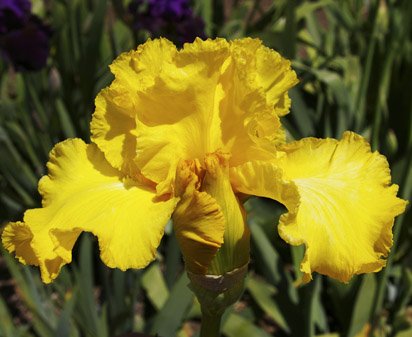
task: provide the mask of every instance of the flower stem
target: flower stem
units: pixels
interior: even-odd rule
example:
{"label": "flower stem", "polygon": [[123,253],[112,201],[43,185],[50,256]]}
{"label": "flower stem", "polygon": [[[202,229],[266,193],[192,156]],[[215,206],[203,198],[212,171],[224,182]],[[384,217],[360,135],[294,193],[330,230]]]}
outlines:
{"label": "flower stem", "polygon": [[207,310],[202,310],[202,317],[201,326],[200,337],[219,337],[220,335],[220,327],[221,323],[222,313],[218,313],[214,314],[207,312]]}

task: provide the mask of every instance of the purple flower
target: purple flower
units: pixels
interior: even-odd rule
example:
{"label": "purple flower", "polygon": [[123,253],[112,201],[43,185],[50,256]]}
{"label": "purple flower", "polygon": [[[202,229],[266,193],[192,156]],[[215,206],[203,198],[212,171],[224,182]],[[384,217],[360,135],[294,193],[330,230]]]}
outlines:
{"label": "purple flower", "polygon": [[204,23],[202,19],[194,15],[188,0],[133,0],[129,5],[129,10],[133,16],[133,29],[138,30],[143,29],[149,31],[152,37],[156,37],[163,36],[170,39],[178,44],[182,44],[186,42],[192,42],[196,37],[205,38],[204,27]]}
{"label": "purple flower", "polygon": [[31,14],[31,3],[27,0],[0,0],[0,54],[7,60],[12,63],[17,70],[38,70],[45,66],[50,49],[49,42],[51,35],[51,29],[41,22],[39,18]]}
{"label": "purple flower", "polygon": [[27,20],[30,14],[31,8],[31,3],[27,0],[0,0],[0,34],[4,33],[11,29],[21,28]]}
{"label": "purple flower", "polygon": [[153,16],[162,17],[166,18],[167,17],[173,18],[180,17],[187,15],[192,15],[191,9],[189,7],[187,0],[149,0],[149,7]]}

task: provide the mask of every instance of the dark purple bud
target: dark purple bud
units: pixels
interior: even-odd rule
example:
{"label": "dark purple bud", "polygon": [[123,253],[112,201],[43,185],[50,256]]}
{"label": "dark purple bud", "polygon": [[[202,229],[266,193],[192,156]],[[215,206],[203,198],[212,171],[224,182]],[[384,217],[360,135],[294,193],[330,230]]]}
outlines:
{"label": "dark purple bud", "polygon": [[21,29],[12,30],[5,34],[0,36],[0,49],[3,55],[7,59],[12,63],[17,70],[38,70],[45,66],[49,52],[50,47],[49,42],[51,35],[51,29],[40,21],[40,19],[33,15],[31,15],[25,25]]}
{"label": "dark purple bud", "polygon": [[179,23],[177,25],[176,29],[179,41],[182,44],[188,42],[192,42],[198,37],[202,39],[206,39],[206,35],[204,31],[204,24],[203,20],[199,17],[190,16],[185,18]]}
{"label": "dark purple bud", "polygon": [[27,0],[0,0],[0,34],[4,33],[10,30],[22,27],[26,23],[29,18],[31,9],[31,3]]}
{"label": "dark purple bud", "polygon": [[181,17],[186,14],[190,11],[189,6],[189,1],[185,0],[149,0],[149,6],[152,16],[164,16],[177,18]]}
{"label": "dark purple bud", "polygon": [[129,5],[129,10],[133,17],[133,29],[137,30],[142,29],[146,30],[150,33],[152,37],[157,37],[162,36],[171,40],[180,45],[186,42],[192,42],[196,37],[205,38],[204,27],[204,23],[202,19],[194,15],[190,6],[190,0],[133,0]]}

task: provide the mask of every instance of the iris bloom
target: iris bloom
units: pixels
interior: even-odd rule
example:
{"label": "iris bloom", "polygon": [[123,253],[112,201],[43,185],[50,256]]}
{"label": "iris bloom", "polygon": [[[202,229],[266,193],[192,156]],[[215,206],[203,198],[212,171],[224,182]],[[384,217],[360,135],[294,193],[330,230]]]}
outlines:
{"label": "iris bloom", "polygon": [[278,228],[281,238],[293,245],[304,245],[306,249],[301,267],[306,282],[315,271],[346,282],[355,274],[379,271],[385,264],[385,260],[392,243],[392,228],[394,217],[404,211],[406,202],[396,197],[398,186],[391,184],[390,172],[386,158],[371,149],[363,137],[346,131],[341,140],[307,138],[287,144],[280,120],[289,111],[290,101],[287,92],[298,81],[288,62],[275,52],[263,46],[259,40],[247,38],[228,42],[223,39],[203,41],[199,39],[179,50],[166,39],[148,41],[136,50],[120,55],[110,68],[116,78],[110,86],[100,92],[96,99],[96,109],[91,123],[92,143],[88,144],[79,139],[69,139],[56,145],[49,155],[48,174],[40,180],[39,190],[43,198],[41,208],[26,211],[23,222],[8,223],[3,232],[1,241],[22,263],[40,266],[43,281],[49,283],[58,275],[61,267],[72,260],[71,250],[82,231],[93,233],[98,238],[101,258],[107,266],[123,269],[143,268],[154,259],[167,222],[172,217],[175,231],[189,272],[194,275],[216,274],[221,275],[243,267],[249,260],[249,232],[245,223],[245,211],[239,199],[239,195],[254,195],[273,199],[285,205],[288,211],[281,216]]}
{"label": "iris bloom", "polygon": [[186,42],[192,42],[197,37],[205,38],[204,23],[201,17],[195,15],[192,10],[189,0],[132,0],[128,7],[133,21],[132,26],[134,30],[138,30],[143,29],[148,31],[151,37],[163,36],[175,41],[180,45]]}
{"label": "iris bloom", "polygon": [[46,25],[36,16],[31,13],[31,4],[29,0],[0,0],[0,55],[13,64],[17,70],[26,70],[30,71],[39,70],[46,65],[50,47],[51,29]]}

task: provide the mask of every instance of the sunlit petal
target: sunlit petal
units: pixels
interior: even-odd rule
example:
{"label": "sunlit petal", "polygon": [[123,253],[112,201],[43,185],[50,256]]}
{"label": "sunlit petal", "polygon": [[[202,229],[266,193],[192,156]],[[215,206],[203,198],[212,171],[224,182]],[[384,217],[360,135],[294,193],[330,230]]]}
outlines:
{"label": "sunlit petal", "polygon": [[238,192],[271,198],[284,204],[289,212],[280,218],[279,232],[283,239],[293,245],[305,244],[306,252],[301,268],[304,273],[304,281],[311,280],[311,272],[319,272],[346,282],[355,274],[377,271],[384,266],[386,257],[392,244],[392,228],[394,217],[403,212],[406,202],[396,197],[398,186],[390,184],[390,173],[386,159],[376,152],[372,153],[368,144],[363,138],[353,133],[346,132],[342,140],[309,138],[286,145],[282,149],[285,153],[278,152],[278,158],[271,162],[249,162],[231,169],[231,178],[233,186]]}
{"label": "sunlit petal", "polygon": [[229,44],[224,39],[212,41],[205,41],[197,40],[192,44],[186,44],[184,49],[173,56],[173,63],[164,64],[162,70],[159,74],[154,85],[146,90],[138,93],[139,101],[137,123],[137,135],[139,140],[137,146],[138,156],[136,161],[145,176],[157,182],[165,180],[170,174],[175,172],[179,160],[198,159],[202,160],[205,154],[222,147],[220,121],[218,112],[220,103],[224,95],[223,87],[219,82],[221,76],[227,67],[229,52]]}
{"label": "sunlit petal", "polygon": [[193,161],[181,161],[178,167],[176,176],[177,185],[182,189],[177,193],[181,193],[181,198],[173,215],[173,219],[174,227],[178,241],[184,257],[187,270],[195,274],[205,274],[209,267],[211,261],[216,253],[222,245],[225,227],[225,219],[221,209],[215,199],[208,194],[197,190],[200,186],[199,176],[196,173],[196,163]]}
{"label": "sunlit petal", "polygon": [[290,108],[290,99],[287,91],[298,82],[295,72],[289,70],[291,66],[290,61],[283,58],[276,52],[262,45],[257,51],[256,61],[257,59],[257,80],[260,86],[264,89],[267,102],[274,106],[276,112],[280,117],[288,113]]}
{"label": "sunlit petal", "polygon": [[392,244],[392,228],[395,217],[404,211],[406,202],[396,197],[398,185],[391,185],[390,171],[385,157],[376,152],[371,152],[369,144],[361,137],[351,132],[346,132],[341,140],[307,138],[284,147],[287,154],[278,164],[284,173],[283,179],[296,183],[300,197],[300,204],[296,211],[292,210],[280,219],[279,232],[283,239],[294,245],[305,244],[306,252],[300,269],[305,273],[304,281],[311,280],[311,272],[318,272],[346,282],[355,274],[379,271],[385,264],[385,259]]}
{"label": "sunlit petal", "polygon": [[8,224],[7,224],[3,231],[2,236],[2,242],[4,246],[8,251],[12,253],[14,252],[19,261],[24,264],[39,265],[38,259],[30,244],[33,237],[33,235],[31,231],[25,223],[21,222],[13,222]]}
{"label": "sunlit petal", "polygon": [[282,170],[277,166],[275,161],[251,161],[230,169],[230,177],[233,188],[238,192],[249,195],[253,195],[273,199],[278,201],[285,205],[289,211],[293,211],[299,206],[300,200],[300,196],[297,187],[292,181],[284,179]]}
{"label": "sunlit petal", "polygon": [[133,177],[138,170],[134,162],[136,154],[136,128],[135,119],[129,115],[129,110],[133,111],[134,108],[127,109],[131,104],[131,100],[125,92],[121,93],[113,88],[106,88],[99,93],[95,101],[96,109],[91,122],[92,139],[105,154],[107,161],[114,167]]}
{"label": "sunlit petal", "polygon": [[96,109],[91,122],[91,138],[99,147],[111,165],[132,176],[138,171],[134,161],[136,154],[136,117],[137,91],[141,92],[154,84],[156,78],[161,70],[163,63],[168,61],[176,51],[176,47],[170,42],[165,39],[154,40],[140,46],[137,50],[121,54],[110,67],[115,79],[109,87],[101,91],[95,101]]}
{"label": "sunlit petal", "polygon": [[[156,250],[164,231],[164,227],[171,215],[177,201],[173,199],[167,201],[155,200],[155,187],[145,185],[141,182],[124,177],[119,171],[110,166],[99,149],[94,145],[87,145],[79,139],[71,139],[57,145],[51,153],[48,165],[49,174],[40,180],[39,190],[43,196],[43,208],[25,211],[24,221],[27,234],[24,238],[14,230],[4,231],[3,242],[14,242],[14,246],[10,245],[9,251],[14,251],[28,263],[34,263],[30,251],[27,247],[30,245],[36,256],[41,269],[43,282],[49,282],[57,276],[62,265],[71,261],[71,250],[77,238],[82,231],[89,231],[98,237],[102,260],[106,265],[124,270],[128,268],[142,268],[155,258]],[[17,225],[8,225],[13,229]],[[22,249],[18,250],[19,243]]]}
{"label": "sunlit petal", "polygon": [[262,46],[261,41],[256,39],[244,39],[231,42],[221,39],[203,41],[198,38],[193,44],[187,44],[178,52],[172,43],[164,39],[147,42],[134,51],[121,55],[110,68],[116,77],[108,89],[101,92],[96,100],[96,110],[91,123],[92,139],[104,153],[109,163],[127,173],[136,171],[132,161],[146,178],[158,183],[160,191],[168,192],[163,181],[171,185],[179,160],[203,159],[206,154],[221,150],[232,154],[230,166],[235,166],[250,160],[271,160],[277,145],[285,142],[285,134],[279,119],[289,108],[286,91],[296,83],[296,75],[290,68],[290,63],[275,52]]}

